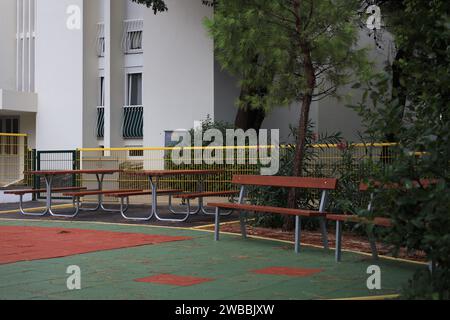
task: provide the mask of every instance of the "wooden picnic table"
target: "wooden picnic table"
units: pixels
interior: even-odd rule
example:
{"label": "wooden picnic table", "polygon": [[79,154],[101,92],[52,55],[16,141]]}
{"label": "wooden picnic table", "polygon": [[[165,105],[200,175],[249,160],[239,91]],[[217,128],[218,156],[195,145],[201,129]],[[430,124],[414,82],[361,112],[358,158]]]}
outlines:
{"label": "wooden picnic table", "polygon": [[[97,180],[98,186],[98,190],[102,191],[103,187],[103,183],[105,175],[110,175],[121,172],[124,170],[112,169],[89,169],[87,170],[51,170],[29,171],[23,172],[26,174],[35,175],[44,177],[46,186],[46,209],[42,216],[49,212],[52,216],[67,217],[71,217],[74,215],[67,215],[57,214],[53,212],[52,207],[52,190],[53,180],[55,176],[68,175],[90,174],[95,175]],[[103,209],[103,195],[98,195],[98,202],[97,207],[93,209],[88,210],[90,211],[98,210],[101,206]]]}
{"label": "wooden picnic table", "polygon": [[[149,216],[142,219],[149,220],[154,216],[160,221],[177,222],[185,222],[189,216],[193,214],[198,214],[202,209],[204,211],[203,198],[199,196],[199,202],[198,209],[194,212],[190,212],[188,207],[187,213],[180,213],[173,211],[171,203],[172,195],[169,195],[169,211],[175,214],[185,214],[186,216],[182,219],[171,219],[161,218],[158,212],[157,200],[159,179],[164,177],[180,175],[187,176],[192,176],[197,178],[197,187],[199,192],[203,191],[205,176],[213,174],[213,175],[223,173],[225,170],[145,170],[141,171],[124,171],[125,173],[148,177],[152,193],[152,197],[151,212]],[[136,218],[129,217],[130,221]]]}

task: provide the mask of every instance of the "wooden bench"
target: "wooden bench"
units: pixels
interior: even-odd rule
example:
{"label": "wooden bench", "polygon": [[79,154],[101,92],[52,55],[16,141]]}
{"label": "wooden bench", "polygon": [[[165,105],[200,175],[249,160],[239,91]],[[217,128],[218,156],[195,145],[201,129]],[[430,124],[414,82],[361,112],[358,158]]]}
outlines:
{"label": "wooden bench", "polygon": [[[327,220],[334,221],[336,222],[336,241],[335,258],[336,262],[342,261],[342,224],[346,222],[355,223],[385,227],[392,227],[392,221],[390,218],[380,217],[375,217],[373,220],[355,215],[335,214],[327,214]],[[368,237],[371,248],[372,256],[375,260],[378,259],[378,252],[374,235],[372,231],[368,229]],[[374,181],[370,184],[376,187],[384,189],[398,189],[402,187],[398,184],[394,183],[386,184],[382,184],[376,181]],[[426,188],[432,184],[436,184],[439,180],[432,180],[423,179],[421,180],[412,182],[414,187],[418,187],[422,186]],[[359,187],[359,192],[366,192],[370,190],[370,185],[362,182]],[[373,204],[374,196],[372,193],[368,206],[368,211],[373,212]]]}
{"label": "wooden bench", "polygon": [[[190,200],[198,199],[198,209],[190,214],[197,214],[201,212],[207,215],[213,215],[216,213],[207,211],[204,205],[204,198],[209,197],[231,196],[232,197],[239,195],[240,191],[238,190],[232,190],[230,191],[203,192],[189,192],[183,193],[173,196],[173,198],[180,199],[187,202],[190,207]],[[173,208],[172,203],[172,194],[169,197],[169,211],[175,214],[185,214],[185,212],[178,212]],[[225,213],[222,213],[222,216],[227,216],[233,213],[233,209]]]}
{"label": "wooden bench", "polygon": [[[14,195],[18,195],[33,194],[44,193],[48,191],[45,189],[24,189],[22,190],[13,190],[3,192],[6,194]],[[82,187],[65,187],[63,188],[52,188],[52,193],[61,193],[67,191],[71,191],[84,190],[88,188]]]}
{"label": "wooden bench", "polygon": [[[328,196],[328,192],[336,189],[337,183],[337,179],[331,178],[312,178],[296,177],[274,176],[267,176],[237,175],[232,178],[232,183],[241,186],[239,201],[238,203],[208,203],[209,206],[216,207],[215,218],[215,240],[219,241],[220,225],[220,209],[233,209],[240,212],[240,217],[241,231],[243,238],[246,238],[246,229],[245,212],[252,212],[287,215],[295,216],[295,252],[300,253],[301,217],[316,217],[320,218],[323,244],[324,248],[328,248],[328,243],[325,217],[327,213],[325,211],[327,204]],[[318,210],[312,210],[294,209],[279,207],[253,205],[243,203],[247,186],[261,186],[287,188],[318,189],[322,191]]]}
{"label": "wooden bench", "polygon": [[[24,189],[20,190],[14,190],[6,191],[3,193],[10,195],[15,195],[19,196],[19,209],[21,213],[21,214],[25,215],[36,216],[42,216],[46,214],[48,210],[48,208],[45,212],[39,213],[30,213],[25,211],[23,207],[23,196],[27,194],[33,194],[46,193],[48,189]],[[84,190],[88,188],[82,187],[61,187],[59,188],[53,188],[51,189],[52,193],[62,193],[66,191],[75,191]]]}

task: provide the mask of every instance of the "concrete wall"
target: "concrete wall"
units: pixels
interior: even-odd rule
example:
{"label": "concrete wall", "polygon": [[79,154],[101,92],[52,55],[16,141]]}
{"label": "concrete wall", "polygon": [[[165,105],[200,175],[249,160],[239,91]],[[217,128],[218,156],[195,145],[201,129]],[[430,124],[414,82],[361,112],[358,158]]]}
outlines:
{"label": "concrete wall", "polygon": [[97,100],[99,88],[98,73],[98,60],[96,47],[97,37],[97,25],[100,21],[101,6],[102,2],[101,0],[89,0],[84,2],[84,6],[83,43],[83,126],[83,142],[82,146],[86,148],[91,147],[98,147],[97,139],[95,131],[96,127],[97,111]]}
{"label": "concrete wall", "polygon": [[144,107],[144,146],[162,146],[164,142],[164,131],[185,128],[193,128],[194,121],[205,119],[208,114],[214,117],[214,76],[213,43],[202,24],[204,17],[212,15],[212,9],[202,5],[201,1],[193,0],[167,0],[167,4],[169,11],[155,16],[150,9],[145,10],[143,43],[144,49],[143,99]]}
{"label": "concrete wall", "polygon": [[36,145],[37,149],[50,150],[73,149],[81,146],[83,142],[83,116],[82,112],[83,98],[83,30],[71,30],[67,28],[67,8],[71,5],[77,5],[83,11],[84,0],[38,0],[37,7],[36,70],[36,90],[39,96],[39,110],[36,121],[36,132],[37,136]]}
{"label": "concrete wall", "polygon": [[[354,105],[361,101],[363,91],[358,89],[351,89],[352,84],[339,89],[338,93],[343,97],[350,94],[348,98],[340,101],[335,98],[331,97],[326,98],[320,101],[319,106],[319,128],[319,132],[326,133],[341,132],[343,137],[351,142],[360,141],[360,134],[364,132],[364,127],[360,117],[350,108],[346,106],[350,105]],[[392,36],[386,32],[383,36],[385,41],[383,41],[384,45],[383,49],[376,49],[373,38],[369,37],[365,29],[359,32],[359,37],[358,48],[369,48],[368,59],[374,63],[374,70],[383,70],[388,62],[392,62],[392,53],[389,44]]]}
{"label": "concrete wall", "polygon": [[16,0],[2,0],[0,3],[0,89],[12,90],[16,90]]}

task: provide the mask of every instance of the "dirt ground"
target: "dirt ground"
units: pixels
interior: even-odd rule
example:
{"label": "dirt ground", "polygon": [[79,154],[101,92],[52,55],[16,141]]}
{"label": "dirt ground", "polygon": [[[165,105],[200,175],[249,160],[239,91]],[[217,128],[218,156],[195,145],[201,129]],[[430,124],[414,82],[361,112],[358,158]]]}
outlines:
{"label": "dirt ground", "polygon": [[[367,238],[344,231],[342,247],[345,250],[359,251],[360,252],[371,253],[370,246]],[[260,227],[247,226],[247,231],[249,235],[289,241],[294,241],[294,236],[293,232],[286,232],[279,229],[260,228]],[[302,230],[301,241],[304,244],[322,246],[321,233],[318,231],[314,231]],[[402,248],[397,258],[407,259],[415,261],[426,262],[426,255],[422,252],[417,252],[408,254],[405,249]],[[234,224],[226,224],[221,226],[221,231],[240,234],[240,227],[238,223]],[[377,243],[379,255],[392,256],[391,249],[388,245],[381,243]],[[335,247],[335,235],[331,232],[329,232],[328,237],[330,247]],[[213,230],[215,227],[208,227],[205,229]]]}

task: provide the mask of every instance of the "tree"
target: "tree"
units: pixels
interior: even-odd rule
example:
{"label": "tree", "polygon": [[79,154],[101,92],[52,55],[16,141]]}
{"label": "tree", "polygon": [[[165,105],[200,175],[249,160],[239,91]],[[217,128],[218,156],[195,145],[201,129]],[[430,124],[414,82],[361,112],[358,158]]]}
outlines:
{"label": "tree", "polygon": [[165,0],[131,0],[134,2],[145,5],[149,8],[151,8],[154,12],[156,14],[159,12],[164,12],[168,10],[168,9],[164,1]]}
{"label": "tree", "polygon": [[[412,281],[406,296],[410,298],[450,299],[450,162],[450,110],[449,106],[450,70],[449,41],[450,37],[449,20],[450,3],[446,0],[423,1],[413,0],[402,0],[404,12],[396,25],[394,35],[397,46],[408,53],[398,61],[399,77],[405,99],[392,99],[391,90],[392,74],[388,72],[372,82],[358,108],[371,136],[381,138],[395,126],[396,138],[399,144],[394,161],[382,172],[374,178],[384,183],[396,183],[403,187],[397,190],[376,190],[379,194],[378,211],[388,213],[394,224],[386,238],[397,248],[404,246],[409,250],[419,250],[425,252],[428,258],[437,267],[433,273],[419,273]],[[416,187],[414,182],[424,178],[434,179],[435,183],[431,185],[420,184]],[[402,112],[404,120],[391,123],[392,114]]]}
{"label": "tree", "polygon": [[[371,69],[366,57],[366,50],[356,48],[358,39],[357,16],[359,0],[320,0],[310,1],[294,0],[290,1],[278,0],[226,0],[216,4],[215,16],[206,23],[215,41],[216,56],[223,68],[235,74],[242,76],[241,87],[265,88],[264,94],[250,92],[240,98],[240,105],[250,101],[252,105],[260,107],[268,112],[278,106],[285,106],[295,102],[299,104],[300,110],[295,156],[293,166],[293,176],[299,176],[303,174],[305,144],[311,104],[315,100],[319,100],[331,95],[337,96],[337,88],[358,79],[365,81],[370,78]],[[297,196],[295,190],[290,190],[288,201],[289,207],[295,207]],[[289,222],[286,227],[291,227]]]}

